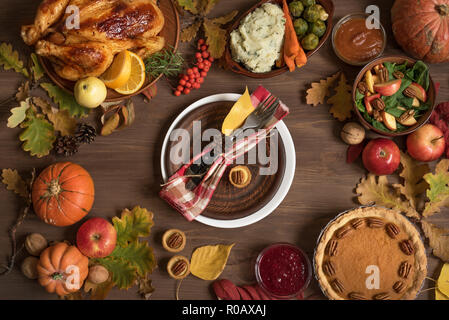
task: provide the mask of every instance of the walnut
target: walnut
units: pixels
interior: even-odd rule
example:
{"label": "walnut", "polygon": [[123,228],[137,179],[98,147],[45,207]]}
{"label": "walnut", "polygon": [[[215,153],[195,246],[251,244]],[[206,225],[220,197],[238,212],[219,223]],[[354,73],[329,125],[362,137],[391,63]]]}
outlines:
{"label": "walnut", "polygon": [[46,241],[45,237],[38,233],[32,233],[27,236],[25,242],[25,246],[28,253],[34,256],[39,256],[44,249],[47,248],[48,244],[47,239]]}
{"label": "walnut", "polygon": [[89,268],[88,279],[91,282],[95,284],[100,284],[105,282],[109,278],[109,274],[108,270],[104,267],[100,265],[94,265]]}
{"label": "walnut", "polygon": [[359,124],[355,122],[348,122],[343,128],[341,132],[341,137],[344,142],[351,145],[355,145],[360,143],[364,140],[365,136],[365,129]]}
{"label": "walnut", "polygon": [[29,279],[33,280],[38,278],[37,266],[39,262],[39,259],[35,257],[31,256],[27,257],[21,264],[21,270],[24,275]]}

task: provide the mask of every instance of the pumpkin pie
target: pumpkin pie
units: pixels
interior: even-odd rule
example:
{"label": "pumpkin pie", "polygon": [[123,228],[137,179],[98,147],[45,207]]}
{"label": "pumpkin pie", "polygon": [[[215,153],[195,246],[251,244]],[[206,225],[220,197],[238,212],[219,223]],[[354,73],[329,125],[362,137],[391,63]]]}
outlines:
{"label": "pumpkin pie", "polygon": [[330,299],[341,300],[406,300],[415,298],[422,285],[427,273],[427,260],[424,246],[418,231],[411,222],[397,211],[379,207],[365,207],[349,211],[340,215],[325,228],[318,243],[314,259],[315,274],[323,291]]}

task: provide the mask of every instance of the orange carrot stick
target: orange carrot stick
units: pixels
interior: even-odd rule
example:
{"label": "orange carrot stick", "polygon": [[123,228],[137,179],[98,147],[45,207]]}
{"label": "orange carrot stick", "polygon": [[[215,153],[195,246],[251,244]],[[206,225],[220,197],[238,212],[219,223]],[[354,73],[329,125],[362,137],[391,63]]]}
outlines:
{"label": "orange carrot stick", "polygon": [[299,43],[293,24],[290,14],[288,6],[286,0],[283,0],[283,7],[284,15],[286,20],[285,27],[284,52],[284,58],[285,62],[289,68],[290,72],[294,71],[296,66],[301,67],[307,63],[307,57],[303,49]]}

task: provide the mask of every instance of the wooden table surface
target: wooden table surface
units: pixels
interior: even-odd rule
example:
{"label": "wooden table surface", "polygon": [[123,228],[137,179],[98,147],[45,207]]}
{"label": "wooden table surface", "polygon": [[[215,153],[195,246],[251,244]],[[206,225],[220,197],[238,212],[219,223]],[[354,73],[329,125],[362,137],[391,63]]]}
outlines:
{"label": "wooden table surface", "polygon": [[[96,199],[89,217],[98,216],[110,218],[120,213],[123,208],[139,205],[154,212],[155,225],[149,239],[158,261],[158,267],[151,276],[156,290],[151,299],[174,299],[176,284],[165,271],[166,264],[171,255],[161,247],[161,234],[169,228],[178,228],[186,232],[188,239],[183,255],[190,256],[194,248],[207,244],[236,243],[221,277],[230,279],[237,284],[254,283],[253,261],[262,248],[274,242],[291,242],[303,248],[311,259],[319,231],[338,213],[356,206],[353,190],[365,171],[360,163],[349,165],[345,164],[346,145],[338,138],[342,124],[331,117],[325,105],[314,108],[305,104],[305,91],[312,83],[343,69],[351,83],[360,69],[343,64],[334,54],[329,40],[302,70],[265,80],[256,80],[237,75],[214,66],[201,89],[180,97],[174,97],[166,80],[159,81],[157,97],[148,104],[140,97],[135,98],[137,118],[132,127],[107,137],[98,137],[93,145],[83,145],[79,153],[69,159],[83,166],[92,174],[96,188]],[[218,229],[195,222],[188,222],[157,196],[161,184],[160,155],[162,141],[171,122],[185,108],[198,99],[217,93],[242,93],[245,87],[253,90],[261,83],[289,105],[291,113],[285,120],[295,143],[297,161],[295,177],[289,193],[283,202],[270,216],[253,225],[238,229]],[[0,109],[0,168],[17,168],[22,174],[34,167],[41,170],[50,164],[64,159],[52,155],[42,159],[33,158],[21,150],[18,135],[21,130],[7,129],[6,123],[11,105]],[[20,25],[32,22],[39,0],[3,0],[0,24],[0,41],[9,42],[23,54],[28,52],[19,35]],[[36,281],[27,280],[17,267],[7,277],[0,277],[0,299],[57,299],[55,295],[46,294]],[[334,0],[336,8],[334,22],[346,14],[363,11],[369,4],[377,4],[381,9],[381,19],[388,32],[388,45],[386,53],[397,54],[402,53],[392,36],[390,24],[390,0],[373,1],[363,0]],[[5,260],[10,249],[8,230],[22,206],[16,196],[2,187],[0,191],[0,261]],[[80,223],[67,228],[59,228],[46,225],[33,215],[24,224],[17,235],[20,243],[29,232],[40,232],[51,240],[73,240]],[[213,299],[210,283],[190,276],[181,284],[180,299]],[[433,80],[441,83],[438,101],[449,101],[449,81],[448,64],[430,66]],[[0,101],[14,94],[22,78],[13,72],[1,71],[0,76]],[[218,16],[236,8],[242,13],[254,4],[255,0],[229,0],[220,2],[211,14]],[[112,290],[110,299],[139,299],[135,287],[127,291]],[[322,298],[317,282],[313,280],[305,295]],[[444,211],[432,220],[440,225],[449,226],[449,213]],[[433,277],[441,261],[429,255],[429,276]],[[190,45],[180,45],[181,53],[192,53]],[[420,293],[419,299],[433,298],[433,292]],[[89,119],[98,124],[100,115],[96,114]],[[427,281],[425,288],[434,285]],[[21,254],[19,262],[25,257]]]}

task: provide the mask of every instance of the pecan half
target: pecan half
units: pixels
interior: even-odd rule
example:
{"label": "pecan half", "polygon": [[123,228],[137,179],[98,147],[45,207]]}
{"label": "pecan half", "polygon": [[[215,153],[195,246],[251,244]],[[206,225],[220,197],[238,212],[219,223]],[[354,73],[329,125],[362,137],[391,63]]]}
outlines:
{"label": "pecan half", "polygon": [[362,95],[366,95],[368,93],[369,89],[366,83],[362,81],[358,83],[357,87],[359,91]]}
{"label": "pecan half", "polygon": [[372,218],[368,218],[368,226],[371,228],[382,228],[384,225],[384,223],[382,219],[371,217]]}
{"label": "pecan half", "polygon": [[374,109],[381,111],[385,109],[386,108],[386,104],[385,103],[382,99],[378,98],[371,102],[371,103]]}
{"label": "pecan half", "polygon": [[413,244],[411,240],[402,240],[404,241],[400,242],[400,247],[403,252],[407,255],[411,255],[415,252]]}
{"label": "pecan half", "polygon": [[391,298],[391,296],[387,293],[380,293],[376,295],[372,298],[375,300],[390,300]]}
{"label": "pecan half", "polygon": [[329,256],[335,256],[337,253],[338,242],[335,240],[330,240],[327,246],[327,252]]}
{"label": "pecan half", "polygon": [[367,300],[367,299],[363,294],[355,292],[352,292],[348,294],[348,298],[352,300]]}
{"label": "pecan half", "polygon": [[411,98],[417,98],[416,94],[414,90],[408,87],[404,90],[403,89],[403,94],[408,97]]}
{"label": "pecan half", "polygon": [[343,238],[354,230],[351,226],[352,225],[346,225],[337,230],[336,235],[337,238],[339,239]]}
{"label": "pecan half", "polygon": [[393,286],[393,290],[397,293],[399,294],[400,293],[404,291],[406,287],[405,283],[401,281],[397,281]]}
{"label": "pecan half", "polygon": [[375,109],[374,111],[373,109],[373,116],[376,121],[381,122],[383,121],[383,118],[380,112],[380,111]]}
{"label": "pecan half", "polygon": [[406,76],[401,72],[399,71],[395,71],[394,73],[393,71],[393,76],[397,79],[402,79]]}
{"label": "pecan half", "polygon": [[406,261],[402,262],[399,268],[398,272],[399,276],[405,279],[407,279],[412,269],[412,265]]}
{"label": "pecan half", "polygon": [[414,117],[415,113],[415,111],[413,110],[409,110],[405,112],[399,117],[399,121],[403,122],[408,120],[409,118]]}
{"label": "pecan half", "polygon": [[362,227],[365,223],[364,219],[360,218],[356,218],[356,219],[351,220],[351,225],[354,229],[358,229]]}
{"label": "pecan half", "polygon": [[172,273],[176,276],[180,276],[184,274],[186,271],[188,267],[187,262],[183,260],[178,260],[178,261],[174,263],[171,269]]}
{"label": "pecan half", "polygon": [[332,288],[336,291],[334,292],[340,293],[340,294],[344,291],[344,287],[342,283],[337,279],[334,279],[331,283]]}
{"label": "pecan half", "polygon": [[183,237],[179,232],[175,232],[169,236],[167,240],[167,244],[169,248],[176,249],[180,248],[183,242]]}
{"label": "pecan half", "polygon": [[334,276],[336,271],[335,272],[335,267],[333,263],[330,261],[328,261],[323,264],[323,271],[326,275],[330,276]]}
{"label": "pecan half", "polygon": [[398,234],[399,236],[400,230],[396,225],[392,223],[388,223],[386,226],[386,231],[389,236],[393,239],[395,239]]}
{"label": "pecan half", "polygon": [[384,83],[389,81],[389,73],[388,69],[384,68],[380,68],[382,69],[379,69],[379,75],[381,83]]}

